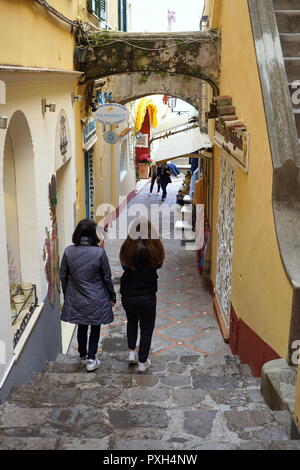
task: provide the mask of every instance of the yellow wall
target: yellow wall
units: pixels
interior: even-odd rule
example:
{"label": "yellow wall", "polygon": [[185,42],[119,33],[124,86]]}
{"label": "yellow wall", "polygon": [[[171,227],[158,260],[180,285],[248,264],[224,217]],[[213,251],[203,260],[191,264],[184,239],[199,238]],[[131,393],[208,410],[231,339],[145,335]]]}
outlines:
{"label": "yellow wall", "polygon": [[[277,242],[272,207],[272,179],[273,171],[260,84],[248,10],[247,0],[214,0],[217,7],[217,14],[221,11],[220,20],[222,35],[222,55],[220,95],[231,95],[239,117],[244,120],[250,133],[250,150],[249,173],[245,174],[242,170],[237,169],[233,267],[232,286],[232,303],[238,316],[281,356],[286,357],[287,353],[292,295],[292,288],[284,271]],[[215,161],[215,176],[213,236],[213,268],[212,273],[214,285],[216,281],[216,259],[217,237],[216,228],[218,213],[220,149],[217,149]]]}
{"label": "yellow wall", "polygon": [[[55,18],[42,7],[34,1],[22,0],[1,0],[0,29],[0,63],[4,65],[13,65],[71,70],[73,69],[73,37],[70,26]],[[72,19],[74,5],[73,1],[67,0],[50,0],[49,3],[56,8],[66,16]]]}

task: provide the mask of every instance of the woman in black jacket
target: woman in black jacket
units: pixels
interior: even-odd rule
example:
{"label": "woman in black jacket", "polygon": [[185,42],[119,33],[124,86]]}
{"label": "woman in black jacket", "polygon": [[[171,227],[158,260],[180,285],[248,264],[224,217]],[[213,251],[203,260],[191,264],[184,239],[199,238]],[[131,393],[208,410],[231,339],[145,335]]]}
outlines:
{"label": "woman in black jacket", "polygon": [[[114,318],[112,308],[116,301],[116,296],[111,277],[111,272],[108,259],[104,249],[99,247],[99,239],[96,232],[96,223],[88,218],[80,221],[75,230],[72,238],[73,244],[65,249],[60,268],[60,275],[64,297],[64,301],[61,318],[63,321],[78,324],[78,351],[82,359],[87,358],[86,371],[90,372],[99,367],[100,363],[96,356],[100,335],[100,325],[112,323]],[[91,328],[87,350],[87,335],[89,324]]]}
{"label": "woman in black jacket", "polygon": [[162,201],[166,200],[167,194],[167,187],[169,183],[172,183],[170,167],[165,163],[161,164],[159,164],[157,168],[157,179],[162,189]]}
{"label": "woman in black jacket", "polygon": [[[156,312],[157,270],[163,265],[165,254],[162,243],[156,234],[152,226],[148,221],[144,222],[140,220],[135,223],[135,231],[130,233],[121,248],[120,255],[120,261],[123,268],[124,272],[121,278],[121,287],[122,303],[126,312],[127,320],[127,336],[129,351],[129,363],[138,363],[138,371],[143,372],[148,369],[151,363],[148,357],[151,345],[152,336],[155,325]],[[136,346],[138,331],[138,326],[140,326],[140,341],[137,359]]]}

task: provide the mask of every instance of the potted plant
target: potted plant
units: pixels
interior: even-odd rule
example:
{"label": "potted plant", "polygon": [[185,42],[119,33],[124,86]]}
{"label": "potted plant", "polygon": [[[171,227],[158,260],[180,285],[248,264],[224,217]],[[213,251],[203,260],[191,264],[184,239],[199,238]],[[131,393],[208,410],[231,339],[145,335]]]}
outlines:
{"label": "potted plant", "polygon": [[137,164],[138,178],[141,179],[148,179],[149,177],[149,167],[152,161],[152,160],[148,154],[141,154],[137,159]]}

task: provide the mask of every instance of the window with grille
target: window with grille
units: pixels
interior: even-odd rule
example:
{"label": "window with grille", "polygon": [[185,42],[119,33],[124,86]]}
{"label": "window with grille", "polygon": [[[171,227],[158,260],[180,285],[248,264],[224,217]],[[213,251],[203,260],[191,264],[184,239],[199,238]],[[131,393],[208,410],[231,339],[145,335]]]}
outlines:
{"label": "window with grille", "polygon": [[107,14],[107,0],[88,0],[88,11],[95,14],[98,18],[102,20],[106,20]]}

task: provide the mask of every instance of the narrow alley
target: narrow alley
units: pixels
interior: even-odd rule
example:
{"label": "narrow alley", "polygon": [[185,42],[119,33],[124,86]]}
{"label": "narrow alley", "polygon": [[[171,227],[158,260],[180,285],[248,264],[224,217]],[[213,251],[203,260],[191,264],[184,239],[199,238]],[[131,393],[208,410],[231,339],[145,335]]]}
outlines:
{"label": "narrow alley", "polygon": [[[185,250],[179,240],[163,241],[166,249],[166,261],[160,273],[156,327],[150,356],[152,364],[149,370],[143,374],[136,373],[136,368],[127,364],[126,324],[125,315],[118,298],[114,323],[103,327],[99,355],[102,364],[95,373],[87,374],[83,363],[79,360],[75,334],[68,355],[59,355],[55,362],[50,362],[43,373],[36,373],[29,384],[14,389],[0,413],[0,449],[35,449],[168,450],[300,449],[300,442],[289,440],[290,417],[287,411],[270,411],[260,392],[260,380],[252,377],[250,369],[231,354],[221,335],[213,310],[211,298],[197,271],[195,252]],[[119,248],[122,241],[107,238],[105,244],[116,280],[121,274],[118,258]],[[149,189],[148,183],[132,201],[129,207],[136,203],[144,203],[148,206],[161,202],[158,195],[147,197]],[[173,204],[179,182],[174,180],[168,194],[167,204]]]}
{"label": "narrow alley", "polygon": [[104,457],[149,455],[200,456],[201,450],[300,450],[300,0],[46,0],[0,0],[0,248],[0,450],[91,450],[97,464]]}

